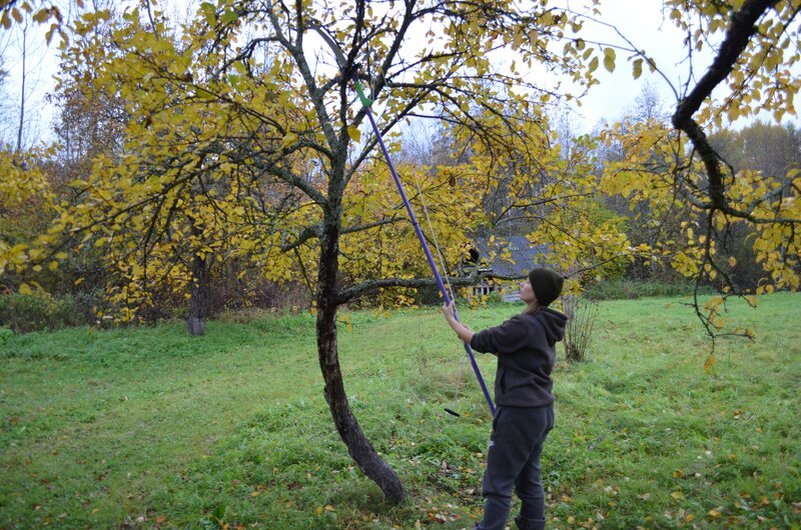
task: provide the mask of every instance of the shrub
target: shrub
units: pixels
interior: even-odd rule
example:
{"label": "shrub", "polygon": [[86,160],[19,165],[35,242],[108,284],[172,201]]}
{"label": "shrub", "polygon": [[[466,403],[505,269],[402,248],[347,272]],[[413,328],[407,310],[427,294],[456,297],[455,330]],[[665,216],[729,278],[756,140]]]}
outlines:
{"label": "shrub", "polygon": [[92,309],[98,298],[98,293],[84,293],[68,294],[60,299],[55,297],[43,290],[36,290],[30,293],[24,294],[17,293],[0,296],[0,325],[9,326],[12,330],[21,333],[93,323],[94,313]]}
{"label": "shrub", "polygon": [[[635,299],[649,297],[682,296],[692,293],[694,288],[694,282],[687,280],[679,280],[671,282],[666,282],[642,280],[621,279],[619,280],[601,281],[588,288],[586,292],[590,298],[597,300],[628,299]],[[711,292],[711,287],[704,287],[705,292]]]}
{"label": "shrub", "polygon": [[1,346],[7,342],[9,338],[13,335],[13,331],[11,329],[3,327],[0,327],[0,346]]}
{"label": "shrub", "polygon": [[565,354],[567,362],[580,362],[586,358],[586,352],[589,345],[593,327],[598,311],[598,304],[590,298],[566,294],[563,298],[563,309],[568,318],[564,338]]}
{"label": "shrub", "polygon": [[51,295],[45,291],[37,290],[29,294],[11,294],[3,296],[4,302],[2,306],[3,313],[1,318],[1,322],[8,325],[17,332],[26,332],[50,328],[54,328],[51,324],[54,316],[57,312],[57,304]]}

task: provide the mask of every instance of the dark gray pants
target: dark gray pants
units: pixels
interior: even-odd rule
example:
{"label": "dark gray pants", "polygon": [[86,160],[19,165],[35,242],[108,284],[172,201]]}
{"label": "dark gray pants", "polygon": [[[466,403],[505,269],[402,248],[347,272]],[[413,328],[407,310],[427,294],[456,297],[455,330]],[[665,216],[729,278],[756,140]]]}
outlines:
{"label": "dark gray pants", "polygon": [[483,481],[483,494],[485,500],[483,521],[476,528],[483,530],[502,530],[509,515],[513,488],[522,502],[521,511],[516,520],[518,527],[528,529],[544,529],[545,519],[545,500],[543,488],[540,479],[540,457],[548,432],[553,428],[554,422],[553,404],[540,407],[499,407],[493,421],[493,427],[487,461],[487,467]]}

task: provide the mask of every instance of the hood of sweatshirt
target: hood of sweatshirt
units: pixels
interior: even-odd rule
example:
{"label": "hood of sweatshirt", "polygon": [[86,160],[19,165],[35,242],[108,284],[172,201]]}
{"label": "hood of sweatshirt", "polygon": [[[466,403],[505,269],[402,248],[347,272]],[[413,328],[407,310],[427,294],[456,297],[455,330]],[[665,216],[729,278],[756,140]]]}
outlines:
{"label": "hood of sweatshirt", "polygon": [[563,339],[565,327],[567,320],[567,316],[560,312],[545,306],[538,311],[534,315],[544,328],[547,339],[550,346]]}

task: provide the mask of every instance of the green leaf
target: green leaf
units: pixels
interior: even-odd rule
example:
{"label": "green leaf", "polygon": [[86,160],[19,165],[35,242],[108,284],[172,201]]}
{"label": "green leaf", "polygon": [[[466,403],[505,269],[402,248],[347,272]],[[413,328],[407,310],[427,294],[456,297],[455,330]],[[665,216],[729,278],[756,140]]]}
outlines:
{"label": "green leaf", "polygon": [[220,19],[222,23],[227,24],[232,23],[238,20],[239,16],[236,12],[232,10],[227,10],[229,11],[224,12]]}
{"label": "green leaf", "polygon": [[216,18],[216,10],[214,5],[208,2],[203,2],[201,5],[201,11],[202,11],[207,23],[211,25],[215,24]]}

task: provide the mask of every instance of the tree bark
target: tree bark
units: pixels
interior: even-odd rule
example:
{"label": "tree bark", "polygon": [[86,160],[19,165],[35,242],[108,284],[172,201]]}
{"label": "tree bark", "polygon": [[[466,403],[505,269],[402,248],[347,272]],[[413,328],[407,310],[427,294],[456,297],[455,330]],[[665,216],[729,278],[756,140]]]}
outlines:
{"label": "tree bark", "polygon": [[190,336],[205,336],[206,320],[208,316],[210,279],[210,273],[208,264],[205,258],[197,255],[193,257],[192,266],[192,281],[190,289],[190,293],[188,323],[188,329]]}
{"label": "tree bark", "polygon": [[316,297],[317,305],[317,332],[318,358],[325,385],[324,394],[338,432],[348,449],[349,454],[365,475],[376,483],[382,491],[387,501],[393,504],[400,503],[404,498],[404,491],[399,477],[381,458],[370,443],[350,409],[345,389],[338,357],[336,320],[337,306],[336,278],[338,270],[339,234],[339,223],[335,213],[328,212],[326,216],[319,263],[318,288]]}
{"label": "tree bark", "polygon": [[25,115],[26,91],[27,65],[27,35],[28,25],[27,18],[22,28],[22,68],[21,85],[20,108],[20,113],[17,140],[17,151],[22,153],[23,143],[23,134]]}
{"label": "tree bark", "polygon": [[730,26],[715,58],[712,64],[690,93],[680,101],[672,118],[673,126],[687,135],[705,166],[709,182],[708,195],[710,199],[709,209],[718,209],[726,213],[739,217],[748,218],[748,212],[738,212],[729,206],[725,191],[719,155],[709,142],[708,138],[700,126],[692,117],[712,91],[730,74],[740,56],[757,30],[756,23],[767,11],[777,4],[778,0],[746,0],[740,9],[732,14]]}

